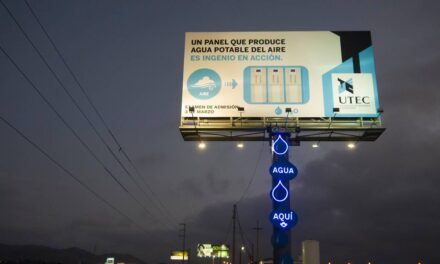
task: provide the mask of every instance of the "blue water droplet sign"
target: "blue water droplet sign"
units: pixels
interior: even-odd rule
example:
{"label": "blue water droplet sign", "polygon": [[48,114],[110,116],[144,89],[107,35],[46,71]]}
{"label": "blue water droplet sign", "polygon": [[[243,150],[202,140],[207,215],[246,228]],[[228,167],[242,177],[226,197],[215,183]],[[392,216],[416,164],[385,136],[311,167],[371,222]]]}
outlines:
{"label": "blue water droplet sign", "polygon": [[283,138],[281,134],[277,134],[279,135],[276,135],[276,139],[273,143],[272,146],[272,150],[275,154],[279,155],[283,155],[287,152],[289,147],[288,144]]}
{"label": "blue water droplet sign", "polygon": [[276,186],[272,189],[271,194],[272,199],[277,202],[282,202],[286,201],[289,196],[289,191],[286,187],[282,182],[283,181],[279,180]]}

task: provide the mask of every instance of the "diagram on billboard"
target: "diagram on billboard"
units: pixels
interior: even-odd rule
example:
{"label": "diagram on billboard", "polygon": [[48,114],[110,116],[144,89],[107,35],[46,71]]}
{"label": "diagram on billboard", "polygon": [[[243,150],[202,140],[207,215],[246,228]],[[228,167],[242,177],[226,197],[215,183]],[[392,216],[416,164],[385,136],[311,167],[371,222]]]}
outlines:
{"label": "diagram on billboard", "polygon": [[244,100],[249,104],[303,104],[307,102],[309,93],[308,78],[308,73],[305,67],[295,66],[279,66],[275,67],[271,66],[249,66],[244,71]]}
{"label": "diagram on billboard", "polygon": [[[377,117],[379,105],[370,32],[358,32],[302,31],[300,32],[196,32],[186,33],[182,102],[182,118],[194,115],[201,117],[277,117],[285,115],[288,107],[290,117],[333,117],[333,108],[339,108],[338,117]],[[192,114],[187,110],[194,108]],[[238,108],[245,110],[238,113]]]}

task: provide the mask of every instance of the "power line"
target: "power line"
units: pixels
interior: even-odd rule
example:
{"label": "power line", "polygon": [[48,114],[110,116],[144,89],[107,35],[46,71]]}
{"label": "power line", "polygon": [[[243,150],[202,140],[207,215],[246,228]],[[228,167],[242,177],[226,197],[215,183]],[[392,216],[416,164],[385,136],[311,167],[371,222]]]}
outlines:
{"label": "power line", "polygon": [[[28,8],[49,41],[55,50],[57,54],[70,74],[71,75],[92,108],[99,118],[107,130],[109,134],[117,146],[119,151],[121,152],[130,164],[134,169],[137,175],[141,180],[148,190],[152,194],[155,199],[156,203],[158,203],[161,210],[167,214],[173,219],[175,218],[167,209],[161,201],[153,190],[141,176],[137,168],[123,148],[97,108],[88,94],[71,68],[67,63],[57,46],[45,28],[27,0],[24,0]],[[121,163],[119,159],[116,160],[120,163],[126,173],[131,176],[127,169]],[[142,192],[146,195],[144,190],[142,188]],[[106,143],[105,144],[110,151],[110,149]],[[151,199],[147,197],[148,201]],[[114,156],[113,150],[112,155]],[[89,119],[86,117],[87,121]],[[100,137],[102,141],[102,137],[100,136]]]}
{"label": "power line", "polygon": [[[7,11],[15,23],[19,28],[22,33],[37,53],[46,66],[50,71],[57,81],[58,83],[63,89],[69,97],[76,107],[87,121],[101,141],[107,148],[111,153],[112,155],[125,170],[129,174],[130,178],[131,176],[123,165],[110,148],[106,143],[93,124],[78,104],[71,94],[67,89],[58,76],[38,49],[30,38],[12,13],[6,5],[1,1],[0,1],[3,6]],[[121,184],[124,190],[128,192],[128,190]]]}
{"label": "power line", "polygon": [[[101,141],[106,147],[106,149],[110,152],[112,156],[124,170],[137,187],[138,187],[148,200],[150,200],[144,189],[140,187],[139,183],[135,180],[131,174],[116,155],[114,152],[105,141],[99,132],[91,121],[68,90],[55,72],[33,42],[21,26],[20,24],[12,13],[2,1],[0,1],[22,33],[37,53],[46,66],[50,71],[64,91],[68,96],[76,107],[87,121],[92,128],[95,133]],[[125,191],[131,195],[132,197],[147,213],[149,215],[157,221],[156,217],[131,193],[129,192],[127,188],[118,181]],[[108,173],[112,174],[106,167],[105,169]]]}
{"label": "power line", "polygon": [[85,183],[77,177],[69,170],[56,160],[46,151],[43,148],[33,141],[16,127],[6,119],[0,115],[0,120],[14,131],[24,139],[47,158],[58,167],[63,170],[66,174],[74,180],[89,192],[99,200],[115,211],[122,216],[127,219],[144,232],[151,233],[145,229],[135,221],[112,204],[95,191]]}
{"label": "power line", "polygon": [[263,140],[261,147],[257,161],[254,168],[253,173],[251,177],[250,181],[249,181],[247,186],[239,200],[238,200],[236,204],[239,204],[243,199],[246,195],[255,178],[258,166],[259,165],[263,150],[263,147],[265,143]]}
{"label": "power line", "polygon": [[[3,48],[0,44],[0,49],[2,52],[15,67],[37,93],[49,107],[57,116],[62,122],[71,132],[75,137],[87,150],[93,157],[103,168],[120,187],[133,199],[152,217],[155,218],[148,209],[144,207],[136,197],[124,186],[96,155],[90,148],[82,139],[78,134],[75,129],[69,125],[69,124],[48,100],[41,92],[24,72]],[[4,7],[3,1],[0,0],[0,2]]]}
{"label": "power line", "polygon": [[69,170],[58,161],[54,158],[46,151],[40,146],[32,140],[21,131],[4,117],[0,115],[0,120],[30,144],[47,158],[58,167],[63,170],[66,174],[79,184],[99,200],[110,208],[115,211],[123,217],[130,221],[135,226],[142,231],[147,234],[152,235],[158,240],[164,243],[162,239],[153,233],[152,233],[139,224],[134,220],[130,217],[124,213],[115,206],[94,190],[84,182],[77,177]]}

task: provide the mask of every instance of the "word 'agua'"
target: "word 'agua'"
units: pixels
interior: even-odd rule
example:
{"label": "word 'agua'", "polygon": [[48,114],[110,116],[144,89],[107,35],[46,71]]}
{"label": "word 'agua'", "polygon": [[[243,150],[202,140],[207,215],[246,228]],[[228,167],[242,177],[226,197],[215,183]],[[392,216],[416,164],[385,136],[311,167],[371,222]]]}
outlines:
{"label": "word 'agua'", "polygon": [[275,167],[277,166],[273,167],[272,173],[283,174],[294,174],[295,172],[293,168],[291,167],[281,167],[283,166]]}

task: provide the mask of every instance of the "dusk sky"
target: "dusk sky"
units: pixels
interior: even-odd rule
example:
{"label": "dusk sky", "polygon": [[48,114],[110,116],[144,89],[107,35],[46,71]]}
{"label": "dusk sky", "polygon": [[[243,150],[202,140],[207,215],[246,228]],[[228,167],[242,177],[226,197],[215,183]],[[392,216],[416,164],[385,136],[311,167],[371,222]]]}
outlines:
{"label": "dusk sky", "polygon": [[[272,253],[270,239],[272,228],[268,218],[271,208],[269,195],[271,180],[268,170],[271,163],[271,154],[268,142],[246,142],[244,149],[237,149],[233,142],[210,142],[204,150],[198,150],[196,142],[185,142],[179,131],[185,32],[237,31],[370,30],[373,42],[380,104],[383,109],[384,134],[375,142],[360,142],[354,150],[347,149],[345,143],[322,142],[319,149],[313,149],[310,142],[290,149],[290,159],[298,168],[299,174],[291,184],[291,203],[300,220],[292,232],[292,255],[299,256],[301,240],[312,239],[320,241],[322,263],[366,263],[370,261],[381,264],[440,263],[439,243],[440,237],[440,87],[440,22],[438,1],[281,1],[245,0],[241,1],[179,0],[147,1],[45,1],[27,0],[30,6],[122,148],[117,145],[38,24],[24,0],[2,0],[0,7],[0,46],[6,53],[0,52],[0,226],[0,243],[17,245],[34,244],[59,248],[78,247],[96,253],[117,252],[133,254],[149,263],[169,262],[169,251],[180,250],[179,223],[187,223],[187,243],[193,253],[197,243],[231,243],[230,228],[233,204],[237,203],[239,218],[246,237],[255,243],[255,227],[258,220],[263,229],[260,235],[260,256],[268,259]],[[13,16],[112,150],[130,173],[129,176],[113,157],[16,24],[9,11]],[[6,124],[5,120],[14,126],[109,204],[103,202],[56,165]],[[88,145],[98,158],[127,191],[122,188],[84,146]],[[60,115],[83,141],[83,146],[62,121]],[[38,93],[37,88],[59,115],[55,114]],[[9,55],[26,77],[8,60]],[[125,152],[136,168],[124,156]]]}

